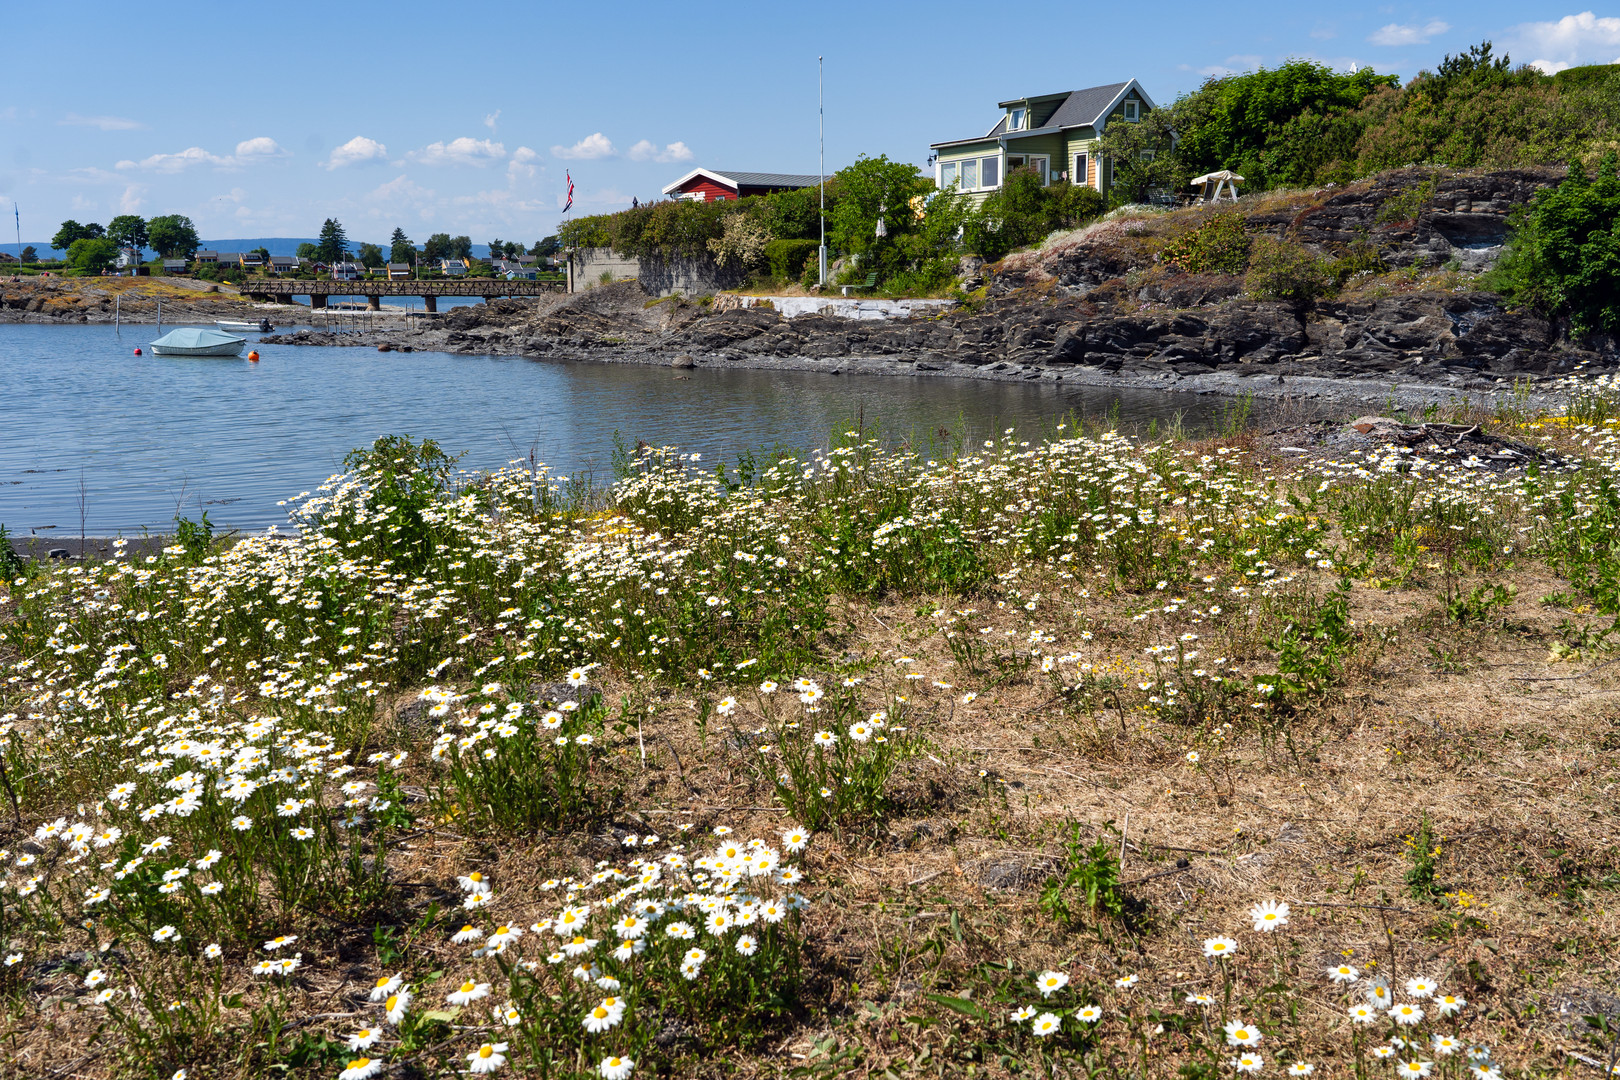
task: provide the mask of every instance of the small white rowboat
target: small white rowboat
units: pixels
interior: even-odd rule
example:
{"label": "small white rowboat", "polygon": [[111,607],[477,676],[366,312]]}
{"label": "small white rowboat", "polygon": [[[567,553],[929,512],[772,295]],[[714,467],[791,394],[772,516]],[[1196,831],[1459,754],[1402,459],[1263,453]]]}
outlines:
{"label": "small white rowboat", "polygon": [[170,332],[150,344],[153,354],[159,356],[201,357],[225,357],[240,356],[247,340],[213,329],[180,328]]}

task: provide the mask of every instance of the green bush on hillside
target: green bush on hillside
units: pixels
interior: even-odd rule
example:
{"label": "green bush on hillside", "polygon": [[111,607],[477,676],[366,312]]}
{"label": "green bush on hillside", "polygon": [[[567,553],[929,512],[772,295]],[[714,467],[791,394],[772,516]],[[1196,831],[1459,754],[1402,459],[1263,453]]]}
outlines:
{"label": "green bush on hillside", "polygon": [[1578,161],[1572,162],[1567,177],[1555,188],[1539,191],[1532,203],[1516,213],[1508,249],[1489,279],[1491,286],[1550,315],[1568,317],[1576,332],[1620,332],[1620,160],[1613,151],[1604,156],[1594,179],[1589,179]]}
{"label": "green bush on hillside", "polygon": [[1185,273],[1197,274],[1210,273],[1243,274],[1248,267],[1251,242],[1240,213],[1226,212],[1212,217],[1201,225],[1170,240],[1160,253],[1161,261]]}
{"label": "green bush on hillside", "polygon": [[1244,282],[1246,294],[1255,299],[1307,301],[1325,293],[1329,285],[1328,272],[1321,261],[1300,245],[1292,241],[1261,235],[1254,239],[1250,252],[1249,266]]}
{"label": "green bush on hillside", "polygon": [[815,258],[820,241],[801,239],[775,239],[766,244],[765,256],[772,279],[783,281],[796,280],[801,276],[808,260]]}

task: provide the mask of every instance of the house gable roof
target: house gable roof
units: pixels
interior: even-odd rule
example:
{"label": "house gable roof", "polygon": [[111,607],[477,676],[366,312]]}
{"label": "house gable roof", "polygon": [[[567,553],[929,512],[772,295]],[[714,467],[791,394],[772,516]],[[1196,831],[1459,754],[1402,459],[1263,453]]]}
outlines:
{"label": "house gable roof", "polygon": [[932,149],[1002,137],[1019,138],[1066,129],[1089,126],[1102,129],[1107,118],[1132,89],[1152,109],[1157,107],[1135,78],[1123,82],[1057,94],[1042,95],[999,102],[998,107],[1005,109],[1019,105],[1028,105],[1062,99],[1055,111],[1036,129],[1013,132],[1007,130],[1008,119],[1005,112],[987,135],[976,138],[951,140],[931,144]]}
{"label": "house gable roof", "polygon": [[790,174],[717,170],[700,168],[695,169],[662,189],[664,194],[671,194],[700,176],[733,190],[738,190],[742,187],[775,187],[796,188],[817,186],[822,178],[818,175]]}

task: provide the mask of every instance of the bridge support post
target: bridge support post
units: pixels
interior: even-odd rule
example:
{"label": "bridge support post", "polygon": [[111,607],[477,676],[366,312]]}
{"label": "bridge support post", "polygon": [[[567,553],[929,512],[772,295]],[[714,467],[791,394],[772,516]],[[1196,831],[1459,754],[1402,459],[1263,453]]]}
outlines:
{"label": "bridge support post", "polygon": [[380,301],[382,297],[375,295],[369,295],[366,297],[367,303],[367,309],[370,311],[381,311],[381,306]]}
{"label": "bridge support post", "polygon": [[328,296],[320,294],[310,294],[310,305],[312,309],[323,309],[327,307]]}
{"label": "bridge support post", "polygon": [[432,313],[437,313],[437,296],[429,294],[423,297],[425,312]]}

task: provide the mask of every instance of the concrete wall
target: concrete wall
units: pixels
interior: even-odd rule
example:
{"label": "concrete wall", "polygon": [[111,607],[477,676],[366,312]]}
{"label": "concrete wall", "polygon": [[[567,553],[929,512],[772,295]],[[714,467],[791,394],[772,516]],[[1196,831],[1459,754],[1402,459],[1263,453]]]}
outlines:
{"label": "concrete wall", "polygon": [[637,279],[645,291],[654,296],[664,296],[676,293],[683,295],[701,295],[739,286],[745,281],[742,275],[725,271],[709,258],[685,258],[668,260],[656,258],[624,258],[605,248],[584,248],[569,252],[567,265],[569,292],[579,292],[599,284],[603,272],[611,272],[615,280]]}

